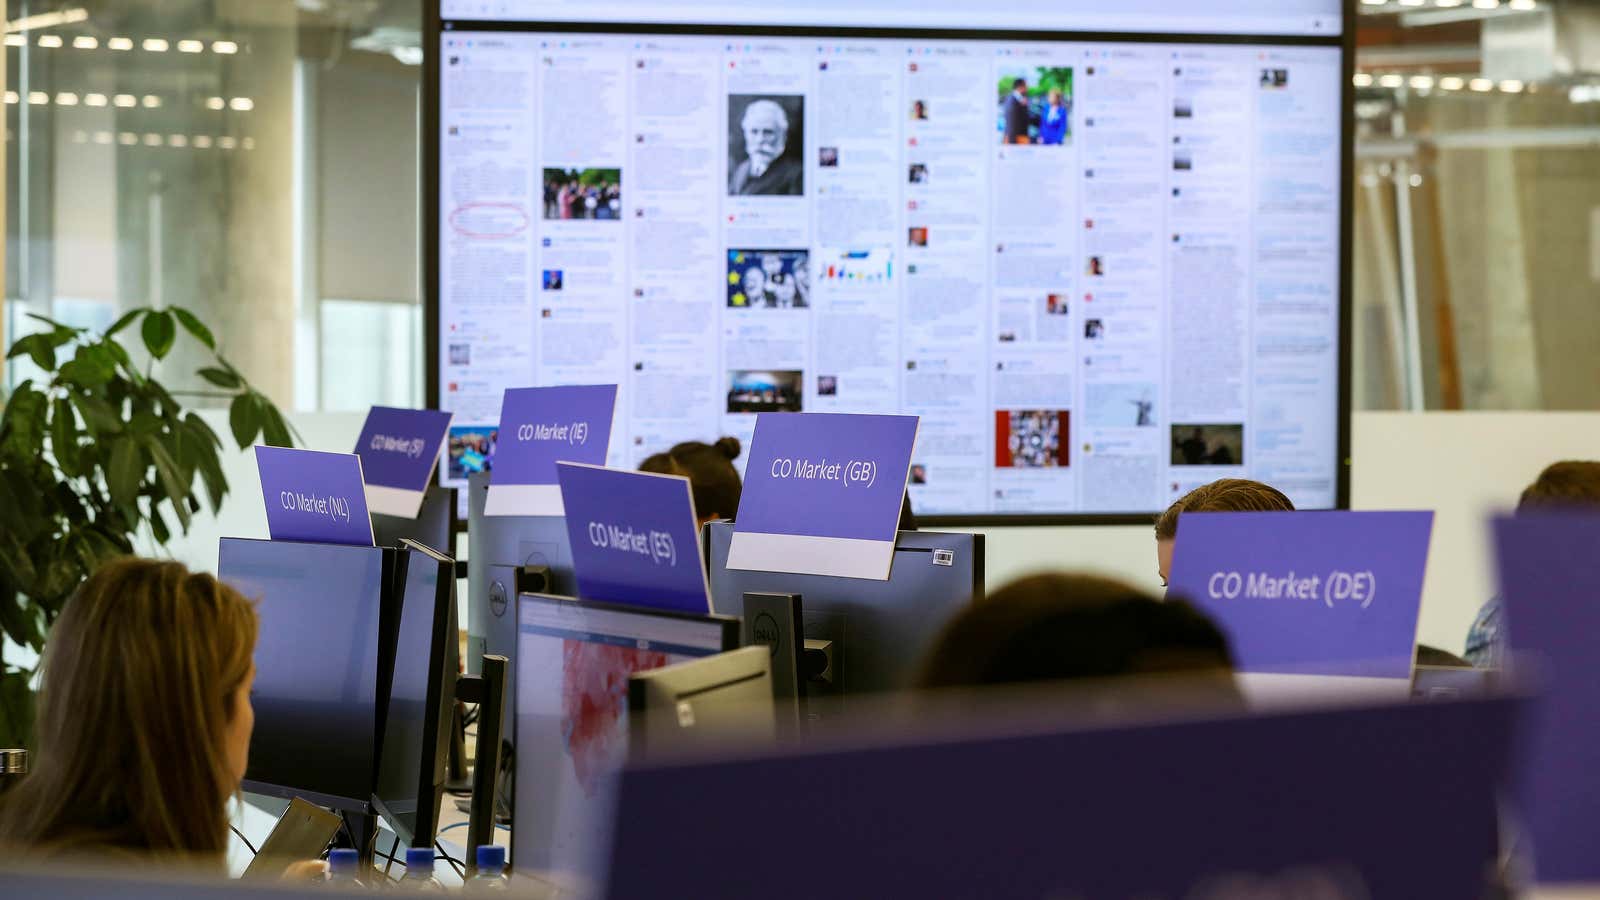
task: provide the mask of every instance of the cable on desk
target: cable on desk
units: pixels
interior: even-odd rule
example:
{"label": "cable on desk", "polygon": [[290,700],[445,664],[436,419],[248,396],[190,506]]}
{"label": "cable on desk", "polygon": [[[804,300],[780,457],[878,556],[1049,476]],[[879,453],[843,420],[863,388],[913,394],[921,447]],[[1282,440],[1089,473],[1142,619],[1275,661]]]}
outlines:
{"label": "cable on desk", "polygon": [[245,845],[251,852],[253,856],[258,853],[257,849],[241,831],[238,827],[230,824],[230,829]]}
{"label": "cable on desk", "polygon": [[398,851],[399,839],[398,833],[396,834],[388,855],[388,861],[384,868],[383,873],[384,877],[388,880],[392,866],[395,862],[395,858],[394,854]]}
{"label": "cable on desk", "polygon": [[457,875],[465,881],[466,877],[463,865],[458,861],[449,855],[437,839],[435,842],[435,848],[439,855],[456,871]]}

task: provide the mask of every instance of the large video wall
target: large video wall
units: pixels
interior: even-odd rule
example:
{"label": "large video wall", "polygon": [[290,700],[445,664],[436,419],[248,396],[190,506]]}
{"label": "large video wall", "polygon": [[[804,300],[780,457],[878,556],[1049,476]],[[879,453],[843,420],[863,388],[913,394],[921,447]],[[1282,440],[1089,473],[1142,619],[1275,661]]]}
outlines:
{"label": "large video wall", "polygon": [[490,465],[502,390],[526,385],[616,383],[620,388],[610,464],[628,466],[679,441],[750,436],[758,412],[908,412],[922,417],[911,477],[912,504],[925,516],[1155,512],[1192,486],[1227,475],[1269,480],[1306,508],[1334,506],[1340,485],[1342,52],[1338,35],[1175,35],[687,25],[640,26],[601,21],[552,24],[479,17],[445,21],[437,37],[436,382],[439,406],[455,413],[445,476],[453,480]]}

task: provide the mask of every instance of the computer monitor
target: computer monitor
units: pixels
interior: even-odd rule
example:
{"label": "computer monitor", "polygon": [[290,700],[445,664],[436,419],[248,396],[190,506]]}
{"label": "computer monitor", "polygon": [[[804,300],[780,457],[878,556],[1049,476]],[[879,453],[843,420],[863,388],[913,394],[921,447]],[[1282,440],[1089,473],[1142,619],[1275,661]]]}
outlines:
{"label": "computer monitor", "polygon": [[[885,581],[730,569],[726,563],[734,525],[730,522],[713,522],[706,525],[710,583],[714,610],[742,617],[745,592],[789,593],[802,595],[804,638],[832,642],[832,691],[847,693],[904,689],[910,686],[923,654],[949,618],[961,608],[982,598],[984,589],[984,536],[977,533],[899,532],[889,580]],[[807,688],[808,696],[828,693]],[[808,701],[808,712],[815,712],[817,705]]]}
{"label": "computer monitor", "polygon": [[1431,666],[1417,665],[1413,672],[1411,696],[1415,700],[1443,700],[1487,695],[1493,691],[1500,677],[1500,670],[1450,666]]}
{"label": "computer monitor", "polygon": [[516,611],[513,604],[518,594],[531,592],[571,596],[576,594],[576,583],[564,516],[488,516],[484,513],[489,485],[489,472],[472,474],[468,484],[468,671],[477,675],[480,657],[486,653],[502,655],[514,660],[516,640]]}
{"label": "computer monitor", "polygon": [[430,483],[415,519],[379,514],[371,514],[375,544],[384,547],[398,547],[401,540],[410,539],[449,556],[455,555],[455,537],[458,521],[455,490]]}
{"label": "computer monitor", "polygon": [[374,789],[384,711],[380,703],[383,610],[393,595],[394,551],[383,548],[231,538],[222,538],[219,550],[219,578],[256,603],[259,625],[254,657],[256,673],[252,695],[255,720],[243,789],[284,799],[299,796],[320,805],[353,812],[367,812]]}
{"label": "computer monitor", "polygon": [[611,810],[609,784],[628,751],[627,683],[631,674],[717,654],[739,647],[739,620],[724,616],[679,613],[580,601],[564,597],[528,594],[517,599],[518,645],[515,660],[515,758],[512,860],[517,870],[539,874],[573,890],[583,890],[596,873]]}
{"label": "computer monitor", "polygon": [[[606,898],[649,896],[668,884],[676,897],[802,900],[842,885],[850,896],[1090,898],[1373,897],[1491,897],[1499,859],[1496,795],[1508,775],[1520,699],[1503,697],[1435,703],[1408,703],[1099,725],[1070,719],[1069,703],[1039,702],[1028,720],[1013,707],[981,714],[969,703],[946,711],[926,698],[902,726],[868,725],[852,740],[696,760],[630,764],[620,777]],[[777,854],[804,847],[804,864],[785,872]]]}
{"label": "computer monitor", "polygon": [[400,603],[392,674],[373,805],[408,846],[433,846],[444,782],[459,660],[454,585],[454,561],[410,539],[402,539],[398,554]]}
{"label": "computer monitor", "polygon": [[630,745],[635,759],[657,750],[706,745],[729,737],[744,740],[773,739],[777,732],[777,712],[771,677],[771,651],[766,645],[756,645],[631,675],[629,679]]}

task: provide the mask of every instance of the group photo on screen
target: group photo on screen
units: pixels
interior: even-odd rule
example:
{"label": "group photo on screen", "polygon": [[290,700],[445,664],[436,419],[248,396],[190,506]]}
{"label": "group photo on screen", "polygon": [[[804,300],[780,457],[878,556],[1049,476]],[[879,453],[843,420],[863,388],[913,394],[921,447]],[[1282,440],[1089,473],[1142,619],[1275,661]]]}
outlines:
{"label": "group photo on screen", "polygon": [[1221,424],[1175,424],[1171,426],[1172,447],[1171,454],[1171,465],[1178,466],[1191,465],[1241,465],[1245,464],[1244,449],[1244,427],[1242,423]]}
{"label": "group photo on screen", "polygon": [[729,373],[726,412],[731,413],[802,412],[803,372],[799,370],[734,370]]}
{"label": "group photo on screen", "polygon": [[801,249],[731,249],[727,254],[728,308],[752,308],[769,309],[809,307],[810,282],[809,251]]}
{"label": "group photo on screen", "polygon": [[1064,467],[1069,464],[1069,412],[1065,410],[1002,410],[996,412],[996,455],[995,464],[997,468],[1043,468]]}
{"label": "group photo on screen", "polygon": [[1000,143],[1008,145],[1044,145],[1059,146],[1069,144],[1072,136],[1071,115],[1073,100],[1073,69],[1069,67],[1001,66],[997,89],[998,103],[997,127]]}
{"label": "group photo on screen", "polygon": [[543,172],[544,198],[544,220],[617,220],[621,218],[622,201],[621,170],[616,168],[545,168]]}
{"label": "group photo on screen", "polygon": [[728,195],[733,196],[799,196],[804,194],[804,96],[796,94],[729,94],[728,99]]}
{"label": "group photo on screen", "polygon": [[452,426],[449,430],[446,452],[446,464],[449,478],[464,479],[475,473],[489,471],[492,467],[492,460],[497,440],[498,427],[493,426]]}

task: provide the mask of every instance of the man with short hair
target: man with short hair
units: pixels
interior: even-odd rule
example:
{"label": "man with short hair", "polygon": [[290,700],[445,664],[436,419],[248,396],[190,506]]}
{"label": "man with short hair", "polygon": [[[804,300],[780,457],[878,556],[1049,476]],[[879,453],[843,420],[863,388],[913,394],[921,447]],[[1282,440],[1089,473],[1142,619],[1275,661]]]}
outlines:
{"label": "man with short hair", "polygon": [[803,166],[786,152],[790,124],[784,108],[771,99],[756,99],[746,106],[740,120],[746,157],[730,174],[729,195],[801,195],[803,191]]}
{"label": "man with short hair", "polygon": [[1029,131],[1032,119],[1026,79],[1019,77],[1013,80],[1011,93],[1002,101],[1004,128],[1003,142],[1007,144],[1030,144],[1030,135]]}
{"label": "man with short hair", "polygon": [[[1517,514],[1533,511],[1546,511],[1564,509],[1600,512],[1600,461],[1562,461],[1550,465],[1522,492],[1517,508]],[[1503,663],[1504,648],[1502,600],[1495,596],[1482,606],[1467,635],[1464,658],[1476,668],[1500,668]]]}

